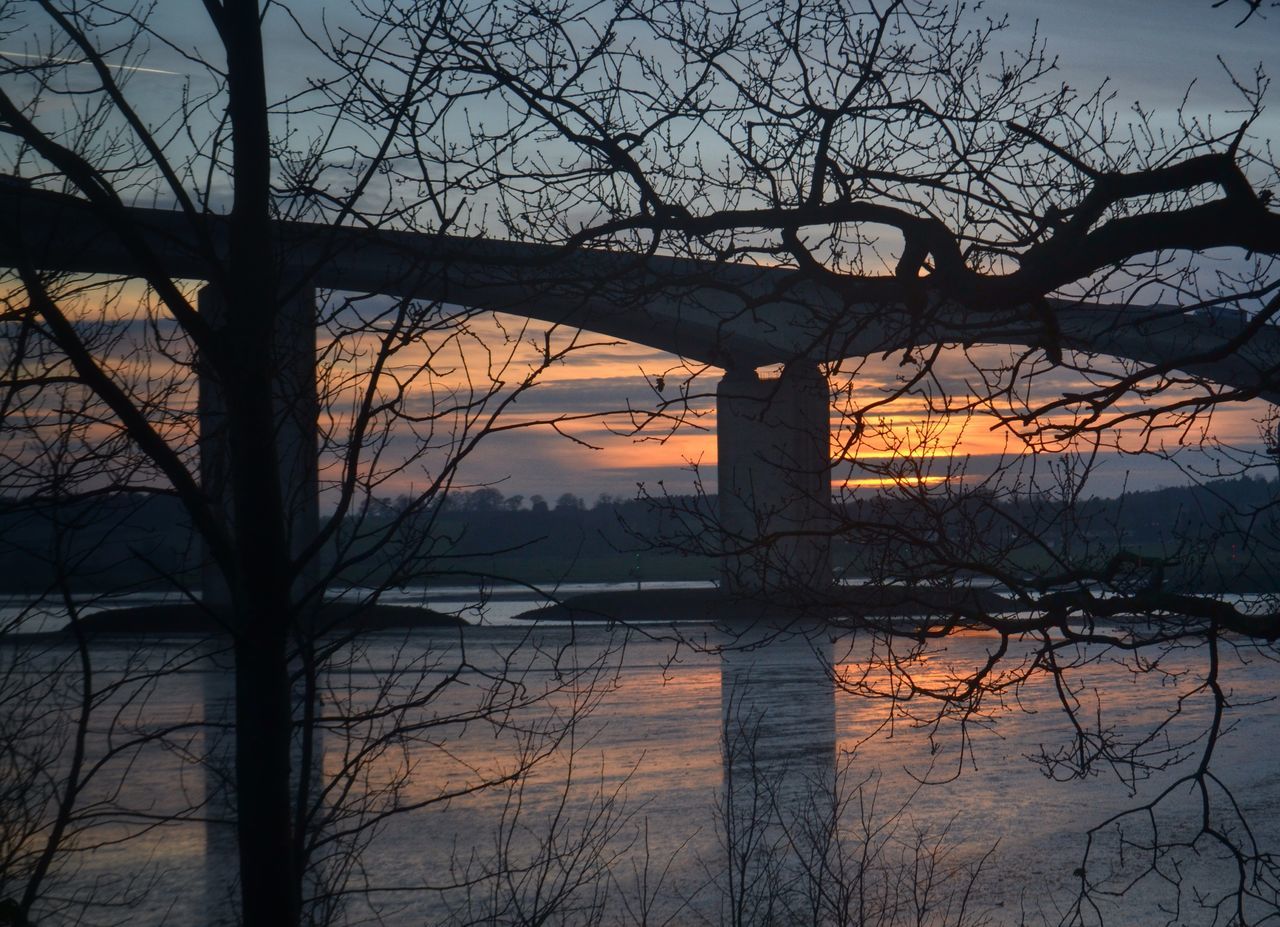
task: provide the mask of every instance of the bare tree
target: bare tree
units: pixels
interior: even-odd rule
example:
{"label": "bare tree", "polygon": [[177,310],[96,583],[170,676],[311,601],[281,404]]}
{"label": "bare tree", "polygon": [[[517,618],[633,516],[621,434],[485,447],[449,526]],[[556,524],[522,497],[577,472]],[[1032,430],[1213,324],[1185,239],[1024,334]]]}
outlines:
{"label": "bare tree", "polygon": [[[1137,109],[1123,119],[1107,86],[1083,91],[1054,79],[1054,59],[1040,36],[1018,51],[996,50],[1007,23],[971,21],[958,5],[924,2],[790,4],[769,12],[746,5],[651,2],[603,10],[590,4],[510,11],[463,7],[442,26],[458,92],[501,101],[502,130],[471,133],[465,160],[474,178],[488,171],[509,233],[539,241],[796,268],[785,284],[813,298],[785,365],[822,363],[839,410],[842,456],[890,489],[885,498],[859,510],[848,498],[799,530],[829,532],[871,552],[872,577],[953,589],[920,602],[923,619],[910,625],[857,615],[885,638],[886,687],[846,681],[851,691],[898,700],[919,723],[963,722],[993,710],[991,700],[1045,674],[1055,681],[1076,738],[1044,761],[1054,774],[1087,776],[1106,766],[1126,777],[1147,775],[1194,750],[1199,756],[1191,781],[1207,800],[1192,851],[1212,842],[1238,862],[1240,878],[1228,894],[1237,920],[1252,923],[1254,900],[1275,898],[1268,854],[1240,826],[1218,827],[1211,762],[1230,704],[1220,680],[1222,644],[1242,638],[1251,658],[1275,659],[1275,598],[1248,606],[1163,580],[1175,568],[1194,573],[1201,540],[1152,556],[1081,509],[1097,453],[1162,454],[1203,439],[1210,414],[1230,403],[1277,396],[1276,271],[1280,223],[1272,198],[1277,166],[1260,128],[1268,76],[1245,61],[1226,72],[1239,103],[1223,122]],[[1200,658],[1182,693],[1210,708],[1206,726],[1186,739],[1166,741],[1166,728],[1125,733],[1087,712],[1077,674],[1110,656],[1158,682],[1162,661],[1188,652]],[[1009,450],[994,476],[948,468],[943,424],[970,415],[1004,429]],[[993,631],[999,642],[989,659],[940,684],[923,671],[930,642],[975,626]],[[780,291],[740,289],[726,278],[728,320],[764,314]],[[1243,511],[1253,557],[1273,558],[1272,502]],[[713,552],[732,530],[721,513],[688,533],[693,549]],[[1013,600],[1003,606],[953,593],[976,579],[1001,583]],[[909,401],[925,408],[922,435],[896,432],[890,415]],[[784,545],[764,521],[730,555]],[[1272,466],[1260,455],[1224,450],[1236,474]],[[726,346],[714,361],[731,372],[759,365]],[[894,360],[882,390],[862,385],[886,372],[846,354]],[[965,349],[966,375],[957,378],[940,344]],[[776,478],[801,484],[814,475],[796,466]],[[1208,253],[1230,253],[1230,265],[1215,270]],[[1149,873],[1158,879],[1164,857],[1154,848]],[[1016,345],[997,353],[982,343]]]}
{"label": "bare tree", "polygon": [[[435,555],[431,517],[464,460],[512,401],[577,342],[572,334],[527,348],[533,329],[492,331],[488,317],[414,302],[334,298],[323,308],[325,443],[337,514],[311,539],[299,525],[281,422],[293,413],[276,386],[290,307],[308,298],[311,267],[297,268],[275,231],[278,219],[468,235],[486,233],[564,247],[561,257],[596,248],[621,253],[618,299],[640,305],[665,283],[627,275],[654,255],[693,257],[720,273],[729,325],[789,299],[787,365],[812,385],[820,368],[842,403],[845,457],[871,445],[878,417],[923,390],[937,412],[992,415],[1018,448],[1082,453],[1125,427],[1147,448],[1164,428],[1189,428],[1226,403],[1277,395],[1275,262],[1280,232],[1271,192],[1277,165],[1256,131],[1267,81],[1261,69],[1231,74],[1240,102],[1227,127],[1178,113],[1167,124],[1141,109],[1123,124],[1106,89],[1082,92],[1053,79],[1054,61],[1038,36],[1019,51],[996,51],[1005,22],[971,22],[960,5],[910,0],[860,7],[824,0],[780,8],[671,2],[530,5],[365,3],[330,20],[241,0],[205,4],[213,38],[188,39],[139,11],[47,1],[5,11],[30,48],[6,59],[0,111],[12,171],[83,201],[145,283],[155,311],[146,320],[173,372],[157,385],[111,350],[116,317],[90,327],[69,300],[83,282],[52,275],[15,228],[9,250],[20,255],[4,317],[14,355],[5,419],[44,411],[31,397],[68,382],[93,406],[75,439],[130,447],[135,469],[99,482],[168,487],[203,540],[225,584],[236,677],[235,772],[243,914],[248,924],[297,923],[303,907],[307,793],[291,767],[299,719],[303,765],[314,760],[313,730],[348,723],[314,708],[327,652],[314,640],[324,585],[373,564],[372,550],[397,552],[385,581],[412,574]],[[1108,556],[1078,556],[1080,471],[1066,470],[1040,508],[1007,502],[1044,486],[1009,467],[974,491],[924,469],[908,440],[881,470],[911,514],[892,520],[827,503],[818,532],[877,543],[876,577],[955,586],[977,576],[1005,584],[1017,615],[968,600],[934,601],[913,627],[857,616],[886,641],[887,691],[846,679],[849,690],[886,696],[939,722],[988,711],[985,699],[1047,672],[1078,735],[1071,753],[1045,763],[1084,776],[1101,764],[1142,771],[1151,734],[1129,739],[1089,725],[1071,672],[1113,652],[1151,669],[1158,654],[1190,647],[1206,656],[1200,689],[1215,707],[1194,784],[1206,792],[1228,698],[1219,683],[1221,645],[1235,634],[1272,659],[1276,609],[1255,612],[1161,585],[1155,566],[1117,541]],[[192,370],[220,391],[229,515],[210,500],[197,475]],[[127,206],[170,206],[209,284],[204,310]],[[943,684],[916,673],[929,642],[976,624],[1000,641],[990,660]],[[158,123],[132,89],[150,68],[148,50],[163,50],[192,74]],[[394,437],[408,427],[424,485],[387,521],[362,503],[405,466]],[[264,46],[275,27],[304,38],[310,79],[269,85]],[[1269,883],[1268,858],[1234,833],[1222,842],[1241,862],[1237,913]],[[940,344],[976,345],[1015,344],[1001,359],[970,349],[972,394],[946,389]],[[854,354],[901,360],[887,388],[868,398]],[[757,357],[724,344],[702,357],[756,383]],[[678,399],[642,424],[667,427],[697,389],[686,384]],[[383,750],[382,707],[353,714]],[[1223,248],[1237,257],[1228,270],[1211,269],[1202,256]],[[743,270],[781,262],[795,272],[766,278]],[[806,485],[825,474],[825,462],[790,476]],[[744,549],[782,539],[743,537]],[[1127,314],[1097,304],[1147,306]],[[1206,817],[1202,837],[1222,836]]]}
{"label": "bare tree", "polygon": [[726,753],[726,778],[715,817],[726,862],[705,860],[714,888],[720,894],[721,923],[734,925],[785,923],[894,925],[901,924],[986,924],[988,903],[979,897],[974,887],[992,851],[991,847],[975,861],[955,859],[958,842],[945,822],[935,830],[912,821],[908,812],[926,786],[921,783],[904,795],[882,796],[880,772],[860,773],[857,752],[843,754],[827,769],[794,769],[765,761],[759,751],[761,743],[760,717],[739,700],[726,714],[723,748]]}
{"label": "bare tree", "polygon": [[[515,663],[483,683],[476,704],[439,708],[441,693],[472,668],[460,644],[443,667],[431,656],[409,654],[370,690],[335,684],[363,655],[349,649],[342,624],[377,602],[378,590],[447,566],[448,546],[432,526],[460,465],[519,395],[586,339],[411,300],[335,296],[317,305],[307,276],[275,236],[274,221],[292,216],[322,217],[334,226],[404,224],[435,232],[449,228],[460,205],[435,195],[432,176],[406,202],[387,180],[410,119],[439,89],[439,69],[412,69],[388,85],[385,56],[399,63],[389,17],[314,45],[298,40],[317,63],[316,82],[268,88],[263,35],[275,26],[302,33],[289,11],[240,2],[207,5],[208,33],[192,36],[144,6],[17,4],[3,10],[7,31],[28,44],[5,59],[0,109],[13,188],[71,192],[136,269],[130,282],[69,276],[20,221],[5,242],[15,257],[5,309],[4,485],[28,504],[66,505],[128,493],[171,496],[203,543],[208,559],[201,626],[227,633],[234,671],[233,715],[206,726],[228,725],[235,743],[225,770],[182,730],[145,730],[128,743],[161,743],[230,781],[238,851],[240,913],[247,924],[292,923],[329,917],[359,873],[357,850],[388,816],[483,787],[490,779],[478,772],[423,799],[403,799],[414,760],[404,754],[408,743],[436,744],[443,733],[482,723],[501,725],[547,695],[548,686],[523,680]],[[51,862],[69,843],[65,823],[84,790],[85,738],[90,709],[103,695],[85,663],[81,711],[63,738],[16,711],[14,736],[73,759],[50,770],[50,794],[62,804],[18,906],[27,918]],[[198,294],[128,206],[150,202],[171,207],[208,286]],[[315,465],[306,435],[321,414],[320,464],[336,511],[322,527],[313,523]],[[389,519],[365,505],[386,481],[414,472],[418,486]],[[565,720],[562,714],[526,745],[532,758],[545,757]],[[153,563],[152,577],[193,596],[193,577]],[[330,779],[321,778],[325,735],[338,738],[341,761]],[[312,401],[302,381],[315,377],[311,329],[320,323],[319,396]],[[559,673],[549,689],[589,685],[589,665]],[[321,595],[337,586],[352,589],[352,604],[328,610]],[[28,854],[40,830],[15,836],[17,853]],[[122,592],[118,579],[105,572],[106,591]],[[152,66],[159,53],[181,71]],[[184,810],[224,818],[221,808]]]}

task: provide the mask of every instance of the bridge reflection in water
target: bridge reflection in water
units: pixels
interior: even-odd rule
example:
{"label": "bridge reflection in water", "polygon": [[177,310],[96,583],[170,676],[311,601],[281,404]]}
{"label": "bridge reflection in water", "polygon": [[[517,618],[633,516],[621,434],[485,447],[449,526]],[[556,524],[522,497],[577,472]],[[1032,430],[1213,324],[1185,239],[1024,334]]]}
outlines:
{"label": "bridge reflection in water", "polygon": [[[612,782],[633,773],[631,809],[643,808],[655,862],[682,847],[683,864],[716,871],[726,883],[704,893],[703,905],[715,894],[776,892],[780,880],[795,880],[794,853],[787,850],[813,818],[816,804],[831,793],[837,758],[835,702],[830,674],[832,637],[817,625],[713,633],[705,639],[706,653],[686,654],[677,670],[661,664],[672,644],[649,641],[627,643],[620,690],[609,697],[579,736],[599,752],[599,768],[569,785],[557,760],[547,764],[554,772],[534,774],[521,800],[538,813],[552,806],[564,789],[570,796],[569,818],[598,801],[596,773]],[[411,813],[387,826],[370,852],[372,882],[442,882],[457,857],[492,844],[503,825],[505,790],[501,787],[451,804]],[[236,840],[230,775],[234,760],[229,726],[235,682],[224,654],[216,654],[200,674],[205,722],[203,907],[212,925],[235,924]],[[465,765],[481,771],[512,760],[500,752],[512,745],[484,728],[469,729],[447,749]],[[538,646],[552,651],[572,640],[587,664],[618,645],[617,637],[603,630],[540,629]],[[422,747],[409,799],[416,799],[456,773],[457,768]],[[328,775],[343,758],[341,738],[320,736]],[[375,662],[393,662],[402,640],[372,638]],[[461,707],[452,690],[441,698],[441,715]],[[506,629],[494,629],[497,647],[519,637]],[[531,840],[544,822],[534,814],[522,839]],[[444,898],[442,894],[423,908],[421,899],[410,907],[419,916]],[[412,645],[421,648],[442,643],[418,639]],[[484,647],[485,630],[468,647]],[[318,769],[311,780],[318,789],[324,777]],[[557,706],[530,708],[531,717]],[[319,890],[324,872],[311,882]],[[403,873],[378,870],[403,866]],[[469,698],[483,697],[472,687]]]}
{"label": "bridge reflection in water", "polygon": [[836,756],[835,704],[831,670],[834,647],[832,636],[823,628],[817,625],[785,627],[781,630],[758,632],[758,645],[742,635],[729,636],[721,656],[721,702],[726,782],[748,769],[748,764],[774,769],[791,785],[808,778],[823,782],[833,770]]}
{"label": "bridge reflection in water", "polygon": [[833,881],[832,858],[839,827],[836,714],[832,678],[833,641],[825,628],[793,626],[767,638],[758,648],[734,649],[746,642],[736,636],[721,655],[721,695],[723,784],[718,806],[718,825],[724,870],[716,891],[732,922],[797,922],[802,913],[814,917],[824,881]]}

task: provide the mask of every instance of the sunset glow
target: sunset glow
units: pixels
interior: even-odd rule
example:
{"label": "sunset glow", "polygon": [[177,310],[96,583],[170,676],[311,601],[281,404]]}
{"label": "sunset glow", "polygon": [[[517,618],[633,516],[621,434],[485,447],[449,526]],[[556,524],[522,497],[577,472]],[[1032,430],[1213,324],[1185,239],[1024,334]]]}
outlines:
{"label": "sunset glow", "polygon": [[900,477],[874,477],[839,479],[833,482],[834,487],[849,489],[873,489],[871,488],[926,486],[962,480],[962,477],[952,477],[941,475],[905,475]]}
{"label": "sunset glow", "polygon": [[[446,456],[465,432],[446,439],[449,429],[479,427],[501,406],[498,429],[478,445],[460,472],[461,485],[501,485],[506,492],[550,494],[580,486],[588,499],[602,493],[630,495],[638,484],[664,483],[669,492],[691,492],[696,480],[714,493],[717,462],[715,392],[722,371],[681,362],[679,358],[646,347],[509,316],[469,312],[462,327],[445,322],[447,312],[418,339],[395,346],[384,369],[381,393],[407,416],[434,415],[432,437]],[[928,391],[892,396],[906,375],[897,357],[845,361],[831,378],[833,490],[936,485],[959,479],[954,462],[973,457],[1004,459],[1032,454],[1039,442],[1052,453],[1088,445],[1056,441],[1053,418],[1041,419],[1041,431],[1031,434],[1018,425],[1018,407],[992,408],[971,387],[980,371],[999,371],[1011,364],[1012,349],[982,346],[940,353]],[[136,282],[98,284],[82,278],[70,285],[80,293],[71,304],[77,318],[115,331],[110,366],[121,383],[134,392],[163,391],[173,419],[163,429],[178,443],[193,447],[195,393],[191,368],[174,366],[190,349],[147,290]],[[1132,454],[1218,442],[1256,448],[1266,404],[1256,401],[1222,406],[1189,422],[1167,415],[1145,430],[1137,421],[1109,430],[1102,449]],[[380,341],[379,325],[363,326],[337,317],[317,334],[327,434],[346,432]],[[365,463],[387,473],[379,491],[393,496],[429,480],[437,453],[424,453],[422,427],[387,418],[389,443],[378,460]],[[1060,369],[1043,373],[1036,402],[1087,389],[1091,381],[1075,371]],[[323,467],[331,480],[341,474],[345,447],[334,446]],[[105,441],[116,429],[86,421],[85,440]],[[1116,408],[1124,415],[1143,412],[1141,400],[1128,399]],[[365,316],[379,305],[363,299],[350,304]],[[416,454],[419,461],[402,471],[394,461]],[[53,415],[51,410],[30,408],[31,422]]]}

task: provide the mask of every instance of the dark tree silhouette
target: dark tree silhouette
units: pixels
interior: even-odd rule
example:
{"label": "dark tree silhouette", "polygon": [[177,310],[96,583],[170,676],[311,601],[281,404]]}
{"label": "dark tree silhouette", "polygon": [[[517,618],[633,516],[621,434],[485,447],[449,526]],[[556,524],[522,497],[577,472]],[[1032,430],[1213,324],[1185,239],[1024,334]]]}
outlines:
{"label": "dark tree silhouette", "polygon": [[[502,103],[502,131],[472,133],[466,162],[497,181],[508,234],[567,245],[791,266],[820,293],[812,342],[786,361],[840,360],[825,371],[840,414],[836,444],[854,472],[889,487],[881,500],[847,500],[796,530],[832,532],[866,557],[858,566],[877,580],[966,588],[976,580],[999,582],[1014,600],[1003,611],[957,593],[926,598],[927,619],[909,625],[861,614],[851,623],[919,646],[889,647],[884,685],[839,679],[850,691],[898,702],[917,724],[969,719],[993,710],[991,698],[1046,674],[1055,681],[1076,739],[1041,760],[1053,775],[1089,776],[1108,766],[1126,778],[1152,773],[1190,752],[1198,757],[1181,783],[1204,798],[1199,826],[1185,843],[1149,835],[1140,839],[1154,881],[1190,853],[1221,853],[1238,877],[1207,905],[1248,923],[1275,901],[1274,858],[1246,828],[1211,763],[1230,711],[1222,655],[1271,661],[1280,627],[1273,593],[1247,605],[1208,594],[1225,537],[1174,540],[1154,553],[1126,541],[1123,522],[1101,525],[1080,512],[1099,451],[1168,455],[1180,444],[1209,442],[1204,429],[1215,408],[1277,394],[1280,356],[1275,339],[1280,218],[1274,203],[1276,164],[1260,128],[1267,76],[1248,62],[1229,62],[1238,104],[1225,123],[1137,109],[1123,119],[1108,89],[1080,90],[1054,78],[1054,59],[1038,36],[1019,51],[996,50],[1008,24],[970,19],[958,5],[908,1],[856,8],[823,2],[765,10],[734,2],[692,5],[658,2],[598,8],[464,9],[444,26],[460,91]],[[1195,654],[1177,709],[1199,699],[1210,720],[1185,740],[1163,741],[1164,728],[1122,734],[1081,696],[1088,667],[1113,657],[1159,686],[1163,659]],[[1007,451],[994,476],[951,465],[956,420],[968,416],[1004,429]],[[992,658],[941,683],[929,672],[930,642],[973,627],[995,634]],[[1266,573],[1275,562],[1274,503],[1240,503],[1234,525],[1248,525],[1245,555]],[[714,554],[723,532],[698,505],[688,509],[687,548]],[[1271,469],[1263,455],[1224,450],[1223,475]],[[870,360],[841,359],[840,338],[879,346]],[[725,297],[743,316],[764,311],[755,290]],[[1077,915],[1087,921],[1096,884],[1085,863]],[[891,416],[906,405],[921,423],[913,435]],[[1126,320],[1091,306],[1150,306]],[[1157,333],[1179,326],[1188,334],[1152,350]],[[763,529],[748,545],[783,546],[786,539]],[[782,468],[774,478],[804,483],[813,473]],[[981,345],[1011,341],[1027,346],[996,352]]]}
{"label": "dark tree silhouette", "polygon": [[[242,914],[248,924],[286,924],[333,916],[364,841],[392,811],[449,800],[456,783],[412,804],[403,801],[404,773],[370,785],[368,767],[411,763],[395,749],[477,721],[500,723],[549,692],[513,662],[475,707],[436,710],[436,697],[462,671],[419,654],[403,656],[374,697],[333,681],[362,658],[335,623],[376,603],[380,592],[448,559],[450,541],[432,528],[460,464],[541,372],[576,349],[577,336],[494,323],[492,317],[408,301],[315,293],[273,235],[276,219],[317,215],[336,223],[450,228],[456,207],[434,196],[435,177],[407,203],[386,177],[419,101],[436,99],[439,71],[407,75],[392,92],[378,56],[396,47],[372,22],[364,45],[312,44],[288,11],[238,1],[206,4],[207,33],[193,36],[149,9],[34,2],[3,10],[8,35],[31,41],[27,51],[6,53],[0,79],[0,121],[11,190],[65,191],[87,205],[137,272],[130,281],[69,276],[25,235],[24,221],[7,222],[5,247],[14,260],[4,305],[2,477],[12,512],[73,511],[77,501],[163,493],[175,499],[206,550],[205,598],[197,625],[225,634],[234,670],[231,769],[173,733],[173,751],[230,779]],[[83,646],[83,675],[65,722],[45,726],[52,743],[26,749],[39,730],[16,712],[6,742],[24,772],[53,757],[48,786],[13,798],[32,815],[31,829],[15,834],[20,865],[6,866],[6,915],[23,919],[37,912],[51,864],[85,843],[76,804],[88,776],[111,757],[84,755],[85,728],[118,723],[113,693],[166,674],[166,667],[95,676]],[[172,270],[127,205],[162,203],[184,224],[208,283],[199,293]],[[289,29],[318,67],[297,85],[269,87],[264,36],[273,25]],[[84,539],[51,555],[63,597],[76,587],[116,593],[129,590],[109,569],[73,577]],[[335,514],[316,527],[307,429],[320,409],[319,451]],[[5,704],[19,707],[32,691],[23,643],[7,650]],[[319,326],[316,400],[293,379],[312,377],[310,351],[298,356],[299,326]],[[531,761],[543,757],[573,718],[572,710],[525,743]],[[325,730],[346,740],[345,761],[318,780]],[[373,88],[398,95],[392,122],[380,126],[366,111]],[[373,502],[388,479],[415,473],[417,489],[389,505]],[[355,589],[354,605],[328,610],[320,598],[338,582]],[[153,576],[190,597],[198,577],[169,574],[156,562]],[[591,687],[583,665],[558,674],[550,689]],[[225,814],[195,805],[175,817]],[[150,731],[138,743],[167,742],[164,731]],[[367,160],[358,148],[373,137],[378,151]],[[225,222],[224,240],[211,232],[214,214]],[[316,883],[316,859],[334,885]],[[182,72],[152,65],[161,54]],[[127,556],[146,563],[141,546]]]}
{"label": "dark tree silhouette", "polygon": [[[840,454],[887,482],[906,517],[866,516],[848,499],[814,527],[870,549],[873,577],[955,587],[980,576],[1005,585],[1017,615],[956,600],[910,626],[860,615],[851,624],[921,644],[884,658],[891,686],[840,679],[850,691],[893,698],[921,722],[970,718],[1035,674],[1051,675],[1076,732],[1074,750],[1041,758],[1051,772],[1154,768],[1147,733],[1128,740],[1090,721],[1071,672],[1113,652],[1144,672],[1173,649],[1202,654],[1197,687],[1213,707],[1190,784],[1218,808],[1211,761],[1230,699],[1220,680],[1224,647],[1274,659],[1275,606],[1254,611],[1163,584],[1165,561],[1090,533],[1075,509],[1093,446],[1134,430],[1124,449],[1156,448],[1165,429],[1191,429],[1225,404],[1278,395],[1275,161],[1257,132],[1267,81],[1262,71],[1236,71],[1230,125],[1139,111],[1121,122],[1106,90],[1082,91],[1054,79],[1054,61],[1039,37],[1018,51],[996,50],[1008,24],[974,19],[958,4],[905,0],[854,8],[834,0],[780,6],[652,0],[614,4],[364,3],[319,21],[286,5],[208,0],[208,34],[194,39],[143,9],[44,0],[4,13],[30,49],[4,58],[0,110],[9,172],[87,203],[147,288],[133,323],[158,365],[122,350],[120,300],[103,300],[100,282],[51,273],[24,245],[21,221],[5,232],[17,261],[5,305],[5,465],[20,490],[45,495],[162,487],[179,499],[226,588],[225,626],[235,661],[236,816],[244,920],[251,925],[300,922],[308,835],[304,778],[291,775],[298,728],[304,765],[314,753],[317,609],[327,580],[398,544],[398,567],[382,583],[415,577],[439,552],[431,521],[458,468],[513,400],[578,343],[566,332],[528,348],[531,331],[415,302],[333,297],[321,310],[323,443],[337,514],[311,540],[298,522],[296,480],[280,424],[292,414],[277,388],[292,308],[311,297],[273,231],[277,219],[501,237],[582,249],[695,257],[713,266],[782,263],[824,300],[812,307],[812,340],[787,361],[822,368],[840,408]],[[905,437],[878,421],[913,396],[937,416],[973,412],[994,418],[1019,450],[1074,452],[1050,482],[1009,465],[973,486],[927,463],[949,439]],[[128,206],[163,205],[182,218],[209,276],[205,298],[171,275]],[[1273,859],[1237,830],[1217,830],[1207,810],[1190,851],[1214,842],[1240,864],[1229,898],[1244,922],[1253,897],[1274,897]],[[196,370],[219,394],[227,510],[214,503],[199,479],[191,392]],[[930,642],[975,625],[996,635],[991,660],[942,685],[919,671]],[[190,73],[161,111],[141,84],[160,52]],[[408,466],[424,469],[424,487],[387,513],[365,502]],[[882,391],[862,391],[873,362],[846,361],[841,346],[870,343],[895,366]],[[283,29],[309,67],[269,78],[266,44]],[[679,394],[638,425],[669,428],[708,370],[696,366]],[[939,343],[964,348],[971,372],[958,392]],[[1255,552],[1274,555],[1267,508],[1249,535]],[[70,472],[39,453],[42,442],[74,446]],[[1193,334],[1151,353],[1144,346],[1170,325]],[[1100,302],[1156,307],[1123,317],[1089,309]],[[724,287],[740,315],[755,314],[754,295]],[[380,745],[405,733],[362,715]],[[998,358],[975,345],[1021,344]],[[1027,646],[1032,653],[1006,671],[1005,656]],[[877,440],[891,443],[889,457],[866,457]],[[725,349],[725,366],[754,367]],[[226,244],[209,230],[225,215]],[[415,450],[397,456],[405,429]]]}

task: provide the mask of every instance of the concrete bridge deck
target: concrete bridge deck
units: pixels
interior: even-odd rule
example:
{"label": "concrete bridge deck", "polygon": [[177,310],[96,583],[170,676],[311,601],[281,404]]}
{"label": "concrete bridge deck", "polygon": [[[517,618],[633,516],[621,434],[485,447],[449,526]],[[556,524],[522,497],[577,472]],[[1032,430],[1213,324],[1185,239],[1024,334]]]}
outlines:
{"label": "concrete bridge deck", "polygon": [[[938,343],[1041,344],[1046,335],[1042,317],[1028,308],[985,313],[966,306],[935,305],[917,322],[892,298],[896,282],[883,277],[885,299],[853,303],[794,269],[733,264],[418,233],[283,222],[278,225],[280,254],[292,280],[285,284],[442,301],[473,308],[506,312],[625,339],[724,368],[827,361]],[[1266,325],[1236,345],[1237,328],[1178,307],[1055,304],[1053,318],[1060,347],[1158,365],[1180,362],[1177,368],[1280,403],[1280,326]],[[91,206],[81,199],[3,184],[0,188],[6,231],[0,238],[0,264],[12,265],[21,253],[37,268],[141,276],[145,268]],[[211,281],[226,246],[227,222],[216,216],[203,217],[198,231],[184,215],[170,210],[130,208],[125,213],[165,271],[172,277]],[[875,280],[862,282],[861,291],[875,292]]]}

